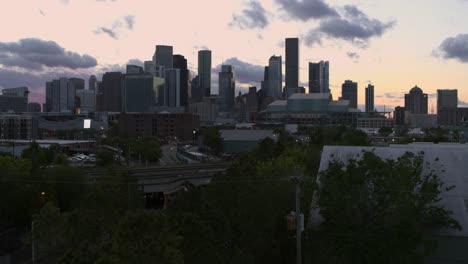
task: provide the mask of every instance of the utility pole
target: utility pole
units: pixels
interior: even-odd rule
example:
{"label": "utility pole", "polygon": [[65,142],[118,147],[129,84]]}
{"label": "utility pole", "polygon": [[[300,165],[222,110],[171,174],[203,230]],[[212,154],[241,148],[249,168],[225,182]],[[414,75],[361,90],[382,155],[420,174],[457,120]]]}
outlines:
{"label": "utility pole", "polygon": [[296,249],[296,264],[301,264],[302,259],[301,246],[301,235],[302,229],[300,203],[300,197],[301,187],[302,177],[300,176],[296,176],[295,175],[294,180],[296,184],[296,194],[295,192],[296,198]]}

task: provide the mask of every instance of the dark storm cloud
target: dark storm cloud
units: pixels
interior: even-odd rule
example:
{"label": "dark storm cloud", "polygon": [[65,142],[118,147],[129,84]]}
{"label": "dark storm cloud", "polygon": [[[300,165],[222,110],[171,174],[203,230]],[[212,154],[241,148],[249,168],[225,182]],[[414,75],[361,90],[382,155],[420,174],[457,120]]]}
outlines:
{"label": "dark storm cloud", "polygon": [[[264,75],[264,66],[252,64],[247,62],[242,61],[235,57],[233,57],[226,60],[223,64],[226,65],[233,65],[235,69],[236,82],[246,84],[256,84],[260,83],[263,79]],[[217,76],[221,69],[221,64],[215,67],[213,73]]]}
{"label": "dark storm cloud", "polygon": [[374,37],[380,37],[397,23],[393,20],[386,22],[370,17],[354,6],[347,5],[343,9],[343,14],[337,17],[322,20],[317,28],[310,31],[305,35],[307,45],[312,45],[315,43],[321,43],[322,38],[342,39],[343,40],[348,41],[361,48],[366,48],[370,39]]}
{"label": "dark storm cloud", "polygon": [[360,55],[358,53],[354,52],[347,52],[346,54],[349,58],[354,59],[359,59],[360,57]]}
{"label": "dark storm cloud", "polygon": [[267,13],[259,1],[253,0],[248,3],[246,9],[242,10],[240,14],[233,14],[233,18],[229,25],[232,26],[236,26],[242,29],[249,29],[258,28],[263,29],[269,25],[269,21],[267,17]]}
{"label": "dark storm cloud", "polygon": [[435,54],[440,56],[446,59],[455,59],[461,62],[466,63],[468,62],[468,34],[459,34],[459,35],[445,39],[440,45],[438,49]]}
{"label": "dark storm cloud", "polygon": [[126,23],[126,25],[129,30],[133,30],[133,25],[134,27],[135,20],[134,16],[127,16],[125,17],[124,18],[124,19]]}
{"label": "dark storm cloud", "polygon": [[304,0],[300,1],[296,0],[275,0],[275,2],[281,6],[281,10],[285,11],[291,19],[305,21],[312,19],[317,19],[329,17],[335,17],[339,16],[336,10],[328,5],[325,1],[321,0]]}
{"label": "dark storm cloud", "polygon": [[44,66],[49,67],[63,67],[72,69],[96,67],[97,63],[95,58],[87,54],[81,55],[75,52],[67,51],[55,42],[51,41],[46,41],[34,38],[20,39],[19,42],[0,42],[0,64],[12,67],[19,67],[27,69],[41,70]]}

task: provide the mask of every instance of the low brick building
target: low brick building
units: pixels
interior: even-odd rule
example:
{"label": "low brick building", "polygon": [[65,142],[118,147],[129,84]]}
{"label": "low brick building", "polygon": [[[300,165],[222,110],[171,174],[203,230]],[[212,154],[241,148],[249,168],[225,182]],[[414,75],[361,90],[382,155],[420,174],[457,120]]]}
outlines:
{"label": "low brick building", "polygon": [[176,137],[182,140],[193,140],[193,132],[199,129],[199,116],[188,113],[121,113],[119,119],[119,135],[122,137],[136,138],[137,137],[148,137],[153,136],[161,138],[171,138]]}

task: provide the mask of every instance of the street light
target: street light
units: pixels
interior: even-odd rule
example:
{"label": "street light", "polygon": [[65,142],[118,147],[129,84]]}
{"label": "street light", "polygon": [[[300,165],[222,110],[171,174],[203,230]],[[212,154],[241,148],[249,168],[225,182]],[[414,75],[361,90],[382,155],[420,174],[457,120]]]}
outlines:
{"label": "street light", "polygon": [[196,132],[197,131],[193,130],[193,145],[195,145],[195,136]]}

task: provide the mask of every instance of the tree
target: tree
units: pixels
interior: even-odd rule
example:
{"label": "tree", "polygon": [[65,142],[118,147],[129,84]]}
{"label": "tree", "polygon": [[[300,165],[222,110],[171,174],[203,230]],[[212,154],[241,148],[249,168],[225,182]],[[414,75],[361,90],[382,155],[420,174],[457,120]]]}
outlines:
{"label": "tree", "polygon": [[109,166],[113,164],[115,160],[114,153],[109,150],[103,149],[102,149],[98,151],[97,156],[97,164],[100,166]]}
{"label": "tree", "polygon": [[99,258],[97,263],[160,263],[175,264],[184,263],[183,254],[180,248],[182,238],[173,232],[171,224],[168,218],[161,212],[140,210],[138,211],[129,213],[124,216],[120,222],[116,231],[111,241],[109,251]]}
{"label": "tree", "polygon": [[162,154],[160,146],[159,141],[156,137],[144,137],[146,138],[131,140],[130,144],[132,156],[136,159],[145,161],[145,163],[153,163],[158,162]]}
{"label": "tree", "polygon": [[[452,213],[436,203],[441,199],[440,194],[445,188],[440,178],[436,175],[435,170],[425,173],[424,169],[423,154],[406,153],[395,160],[383,160],[371,152],[362,152],[362,159],[352,160],[346,165],[339,161],[332,161],[326,171],[320,173],[321,187],[319,193],[319,205],[324,221],[315,237],[320,237],[320,243],[323,247],[316,253],[323,257],[320,261],[330,263],[423,263],[424,257],[434,250],[432,241],[426,232],[428,229],[445,227],[459,229],[460,225],[451,217]],[[454,187],[447,187],[448,191]]]}
{"label": "tree", "polygon": [[203,137],[204,135],[205,144],[216,154],[217,154],[221,153],[222,149],[222,141],[220,133],[218,129],[214,127],[210,127],[202,131]]}
{"label": "tree", "polygon": [[393,131],[391,127],[383,127],[379,129],[379,134],[384,137],[388,137]]}

